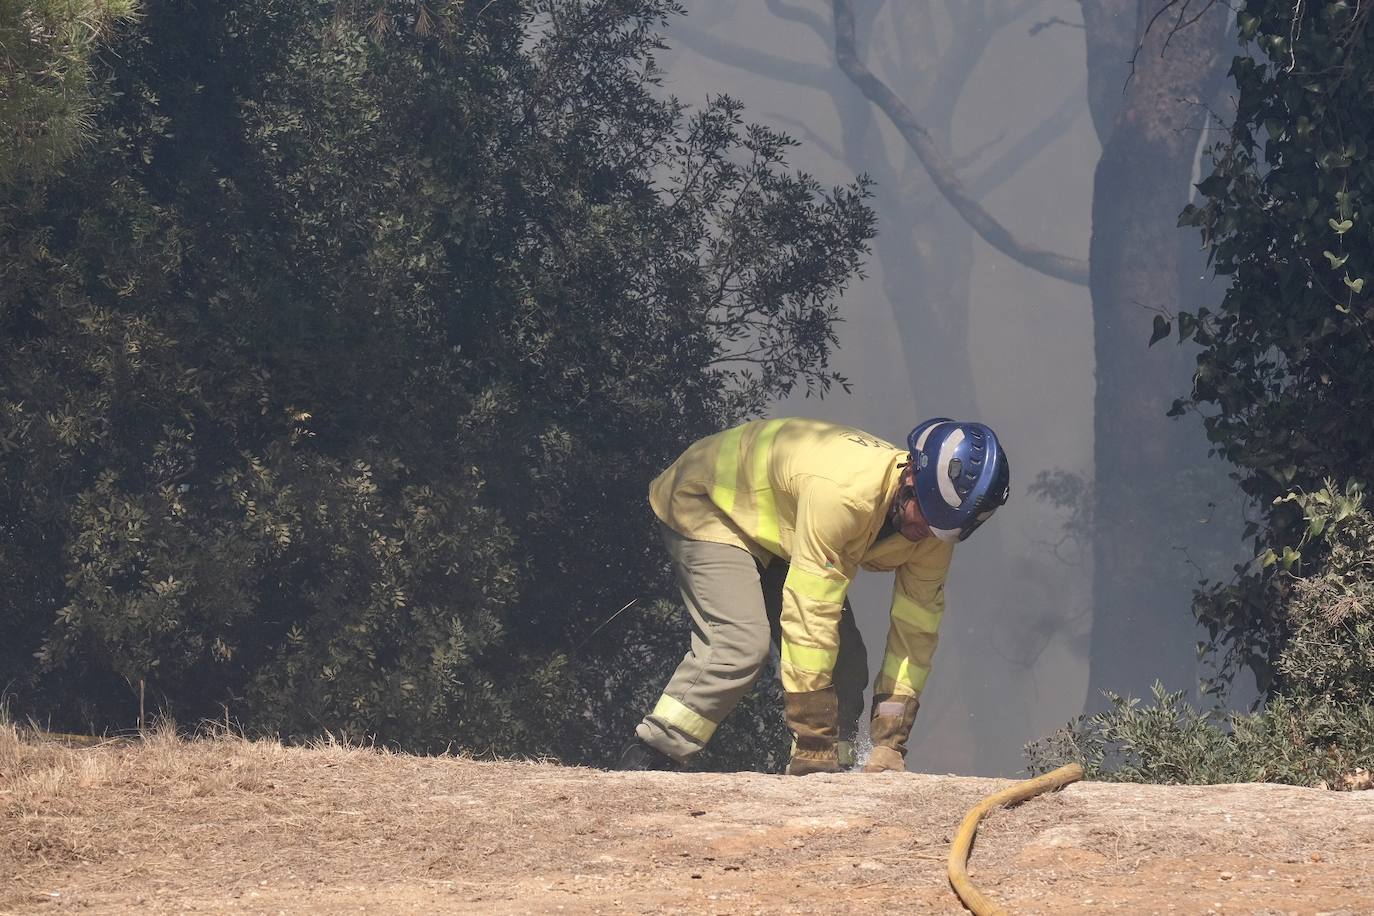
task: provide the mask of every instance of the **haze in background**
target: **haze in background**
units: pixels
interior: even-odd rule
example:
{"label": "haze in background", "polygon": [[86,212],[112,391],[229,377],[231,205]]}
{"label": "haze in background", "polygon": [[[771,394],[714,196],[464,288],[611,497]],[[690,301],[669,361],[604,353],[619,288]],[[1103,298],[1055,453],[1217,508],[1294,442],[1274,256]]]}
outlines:
{"label": "haze in background", "polygon": [[[723,89],[747,104],[746,118],[785,129],[803,142],[792,160],[827,184],[841,184],[860,171],[873,175],[880,234],[866,279],[850,289],[834,365],[852,381],[853,394],[836,391],[821,401],[797,396],[776,405],[775,415],[808,415],[853,424],[900,443],[916,421],[935,414],[983,420],[1004,438],[1013,468],[1011,501],[990,525],[956,552],[940,646],[914,736],[908,766],[919,771],[1009,775],[1023,768],[1020,747],[1082,711],[1087,690],[1091,547],[1063,537],[1064,515],[1026,492],[1038,472],[1061,468],[1091,477],[1093,457],[1093,321],[1088,287],[1058,281],[1017,264],[976,237],[940,194],[892,125],[836,68],[829,3],[720,2],[699,9],[669,29],[666,89],[691,104]],[[989,3],[984,25],[953,22],[941,4],[887,4],[875,20],[859,21],[859,55],[915,112],[984,206],[1022,241],[1067,257],[1088,258],[1094,168],[1101,150],[1088,115],[1084,35],[1078,2],[1048,0],[1036,3]],[[882,658],[891,576],[861,574],[851,592],[874,670]],[[1159,612],[1187,616],[1184,605]]]}

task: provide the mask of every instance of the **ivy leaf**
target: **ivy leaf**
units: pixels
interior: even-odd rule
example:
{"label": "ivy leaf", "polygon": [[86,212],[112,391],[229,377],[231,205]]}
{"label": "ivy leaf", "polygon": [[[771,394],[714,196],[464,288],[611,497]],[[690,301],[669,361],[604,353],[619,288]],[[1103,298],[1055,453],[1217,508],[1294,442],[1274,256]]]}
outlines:
{"label": "ivy leaf", "polygon": [[1346,276],[1343,281],[1347,287],[1357,294],[1361,292],[1365,282],[1363,278],[1356,278],[1352,280],[1350,277]]}
{"label": "ivy leaf", "polygon": [[1291,572],[1293,568],[1301,558],[1301,554],[1296,550],[1289,546],[1285,546],[1283,550],[1282,561],[1283,568],[1287,572]]}
{"label": "ivy leaf", "polygon": [[1197,317],[1187,312],[1180,312],[1178,317],[1179,319],[1179,337],[1180,343],[1184,342],[1191,338],[1198,328],[1199,322]]}
{"label": "ivy leaf", "polygon": [[1349,252],[1338,257],[1330,251],[1323,251],[1323,254],[1328,260],[1332,269],[1337,269],[1344,265],[1349,257]]}
{"label": "ivy leaf", "polygon": [[1171,322],[1160,315],[1155,315],[1153,323],[1153,329],[1149,344],[1151,346],[1168,336],[1171,331]]}
{"label": "ivy leaf", "polygon": [[1344,219],[1338,222],[1334,219],[1329,219],[1328,222],[1330,226],[1338,235],[1342,235],[1353,227],[1353,222],[1349,219]]}

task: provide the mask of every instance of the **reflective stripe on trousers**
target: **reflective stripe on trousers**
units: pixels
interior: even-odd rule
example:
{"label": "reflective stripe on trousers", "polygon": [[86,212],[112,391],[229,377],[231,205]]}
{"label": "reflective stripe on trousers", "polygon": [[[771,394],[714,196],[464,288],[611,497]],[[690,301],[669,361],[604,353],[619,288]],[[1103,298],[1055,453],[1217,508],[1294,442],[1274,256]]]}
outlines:
{"label": "reflective stripe on trousers", "polygon": [[[768,659],[770,640],[777,641],[782,586],[789,567],[778,560],[762,571],[751,553],[734,546],[688,539],[661,525],[691,624],[691,645],[653,709],[639,724],[635,734],[653,747],[681,761],[699,750],[711,739],[716,727],[752,687]],[[841,622],[841,644],[834,677],[840,699],[840,738],[852,739],[863,711],[863,695],[868,679],[865,647],[846,601]]]}

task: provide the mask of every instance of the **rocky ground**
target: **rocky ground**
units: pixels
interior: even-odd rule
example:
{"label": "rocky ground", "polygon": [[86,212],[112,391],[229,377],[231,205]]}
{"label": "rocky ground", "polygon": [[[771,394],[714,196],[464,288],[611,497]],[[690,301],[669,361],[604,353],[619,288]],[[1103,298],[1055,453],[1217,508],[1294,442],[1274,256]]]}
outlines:
{"label": "rocky ground", "polygon": [[[332,745],[308,749],[230,738],[183,741],[170,734],[78,748],[0,727],[0,914],[74,910],[87,912],[708,913],[964,912],[946,881],[945,861],[951,836],[969,806],[1010,781],[910,774],[781,777],[752,774],[620,774],[542,764],[413,757]],[[1016,913],[1374,913],[1374,792],[1343,793],[1265,785],[1163,787],[1081,783],[988,817],[969,863],[972,880]]]}

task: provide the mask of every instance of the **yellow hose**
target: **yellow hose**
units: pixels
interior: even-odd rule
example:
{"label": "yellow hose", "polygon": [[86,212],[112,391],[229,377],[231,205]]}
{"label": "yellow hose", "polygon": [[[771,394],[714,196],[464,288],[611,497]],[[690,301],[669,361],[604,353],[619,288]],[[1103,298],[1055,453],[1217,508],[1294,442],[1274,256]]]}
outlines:
{"label": "yellow hose", "polygon": [[978,825],[982,818],[995,807],[1016,804],[1048,791],[1060,788],[1083,777],[1083,768],[1077,763],[1061,767],[1049,773],[1022,782],[986,797],[970,810],[964,818],[955,836],[948,860],[949,881],[966,906],[977,916],[1007,916],[1007,910],[976,888],[967,877],[966,864]]}

